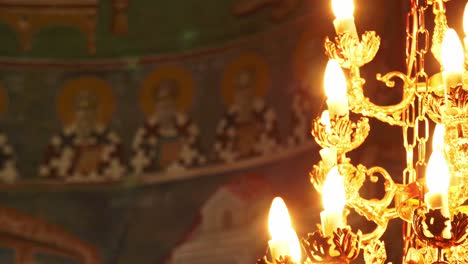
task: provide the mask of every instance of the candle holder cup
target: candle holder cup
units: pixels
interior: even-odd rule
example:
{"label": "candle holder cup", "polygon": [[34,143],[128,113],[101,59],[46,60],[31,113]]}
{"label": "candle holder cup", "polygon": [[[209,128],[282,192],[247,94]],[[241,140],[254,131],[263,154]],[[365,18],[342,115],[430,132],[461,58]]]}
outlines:
{"label": "candle holder cup", "polygon": [[348,116],[340,116],[342,117],[337,117],[330,120],[330,127],[322,123],[320,117],[315,119],[313,123],[312,134],[319,145],[323,148],[335,148],[339,156],[340,155],[355,149],[361,145],[368,136],[370,129],[368,118],[361,118],[356,122],[349,120]]}
{"label": "candle holder cup", "polygon": [[[468,215],[464,213],[460,212],[454,215],[452,220],[442,214],[441,210],[437,209],[432,209],[426,210],[422,208],[419,208],[414,211],[413,218],[413,228],[418,239],[425,244],[429,245],[437,250],[437,260],[432,264],[441,263],[449,263],[445,258],[443,251],[452,247],[461,245],[466,241],[468,234]],[[448,233],[450,237],[446,237]]]}
{"label": "candle holder cup", "polygon": [[257,264],[295,264],[291,257],[289,256],[284,256],[286,257],[281,256],[275,261],[274,262],[270,262],[266,257],[267,256],[265,256],[260,259],[257,260]]}
{"label": "candle holder cup", "polygon": [[362,234],[359,230],[356,234],[351,231],[350,227],[343,228],[337,228],[332,237],[323,235],[320,227],[318,231],[308,234],[307,238],[302,239],[302,244],[307,256],[312,263],[323,263],[342,264],[349,263],[357,258],[359,254],[361,242],[361,238]]}

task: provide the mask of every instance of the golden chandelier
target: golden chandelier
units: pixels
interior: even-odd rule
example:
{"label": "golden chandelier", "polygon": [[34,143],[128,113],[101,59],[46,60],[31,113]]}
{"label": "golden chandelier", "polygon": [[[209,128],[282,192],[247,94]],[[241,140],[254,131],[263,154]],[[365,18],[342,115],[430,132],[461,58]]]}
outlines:
{"label": "golden chandelier", "polygon": [[[278,197],[273,200],[269,218],[269,228],[271,236],[266,256],[258,260],[258,264],[351,263],[362,253],[365,263],[385,263],[387,257],[384,242],[380,240],[391,220],[399,218],[403,220],[403,238],[404,246],[402,263],[468,263],[468,209],[464,204],[468,198],[468,79],[464,77],[465,69],[464,48],[456,32],[448,26],[445,10],[445,0],[410,0],[410,10],[407,16],[406,73],[395,71],[376,76],[388,87],[394,87],[397,79],[403,83],[402,101],[391,106],[380,106],[373,103],[364,94],[365,81],[360,75],[360,68],[374,59],[380,44],[380,37],[374,32],[366,32],[359,37],[354,22],[354,6],[352,0],[332,0],[332,8],[336,17],[333,22],[337,35],[335,39],[325,41],[325,51],[330,60],[326,68],[324,82],[328,109],[313,121],[312,135],[322,148],[320,152],[321,160],[313,168],[310,174],[312,184],[322,196],[324,208],[320,215],[321,223],[316,231],[299,240],[293,227],[286,207],[282,199]],[[359,147],[367,137],[370,129],[369,116],[391,125],[401,127],[406,151],[406,167],[402,173],[403,183],[397,183],[387,170],[381,167],[366,167],[362,164],[354,165],[346,154]],[[370,233],[353,232],[346,219],[350,209],[377,225]],[[366,181],[374,183],[383,178],[386,194],[379,200],[362,198],[359,192]],[[429,77],[425,70],[425,57],[430,50],[442,67],[441,72]],[[425,24],[425,14],[432,10],[436,19],[431,39]],[[426,162],[426,151],[429,140],[429,126],[431,121],[437,123],[432,139],[432,153]],[[464,46],[468,53],[468,4],[464,20],[465,37]],[[342,68],[346,69],[346,77]]]}

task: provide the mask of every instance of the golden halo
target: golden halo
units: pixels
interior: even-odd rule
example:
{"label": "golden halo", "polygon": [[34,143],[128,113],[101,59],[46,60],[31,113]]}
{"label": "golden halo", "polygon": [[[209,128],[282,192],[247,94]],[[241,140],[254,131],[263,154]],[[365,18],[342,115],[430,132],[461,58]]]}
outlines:
{"label": "golden halo", "polygon": [[172,80],[177,82],[179,92],[176,101],[178,111],[185,111],[191,102],[192,100],[194,82],[191,73],[181,67],[173,65],[167,65],[158,68],[148,75],[144,81],[140,91],[140,104],[143,112],[148,116],[152,115],[154,113],[155,95],[157,90],[162,81]]}
{"label": "golden halo", "polygon": [[293,61],[293,73],[295,80],[300,81],[304,81],[308,84],[312,84],[314,80],[314,71],[311,67],[315,67],[313,56],[316,56],[315,48],[312,42],[316,37],[310,30],[305,30],[301,35],[295,48],[292,59]]}
{"label": "golden halo", "polygon": [[249,68],[255,70],[255,82],[253,86],[255,90],[255,95],[258,97],[262,97],[265,95],[266,91],[270,85],[269,71],[268,66],[265,60],[260,55],[253,53],[246,53],[241,55],[235,59],[228,65],[223,74],[223,77],[221,83],[222,94],[225,100],[226,104],[231,105],[234,100],[236,84],[236,80],[241,72]]}
{"label": "golden halo", "polygon": [[57,98],[57,109],[58,115],[62,122],[66,126],[70,125],[74,122],[75,114],[74,107],[76,98],[79,93],[85,91],[97,97],[97,119],[101,124],[106,125],[111,120],[115,105],[114,98],[111,86],[105,81],[96,77],[90,76],[86,76],[66,82]]}
{"label": "golden halo", "polygon": [[0,83],[0,115],[2,115],[6,113],[8,108],[8,98],[6,90],[4,86]]}

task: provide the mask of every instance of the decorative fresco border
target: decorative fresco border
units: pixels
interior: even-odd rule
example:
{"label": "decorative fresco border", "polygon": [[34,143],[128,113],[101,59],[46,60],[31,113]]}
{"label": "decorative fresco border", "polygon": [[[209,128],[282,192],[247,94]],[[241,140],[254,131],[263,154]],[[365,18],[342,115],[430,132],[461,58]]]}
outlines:
{"label": "decorative fresco border", "polygon": [[275,26],[270,30],[262,32],[249,36],[231,41],[223,45],[202,48],[171,54],[150,54],[138,56],[124,56],[116,58],[83,59],[81,60],[59,59],[37,58],[31,59],[11,57],[0,57],[0,69],[14,69],[37,68],[44,69],[44,68],[76,71],[83,70],[88,70],[105,71],[121,69],[131,69],[139,66],[156,64],[161,63],[167,63],[189,59],[212,56],[214,54],[231,51],[262,40],[263,39],[272,39],[283,36],[290,31],[291,27],[302,27],[307,25],[315,15],[313,14],[307,14],[293,19],[283,24]]}

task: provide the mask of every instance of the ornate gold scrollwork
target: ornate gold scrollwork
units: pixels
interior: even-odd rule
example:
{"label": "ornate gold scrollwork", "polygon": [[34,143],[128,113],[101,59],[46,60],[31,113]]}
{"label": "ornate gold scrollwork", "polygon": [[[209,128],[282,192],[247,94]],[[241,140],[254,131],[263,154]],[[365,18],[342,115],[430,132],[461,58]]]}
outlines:
{"label": "ornate gold scrollwork", "polygon": [[403,126],[410,125],[402,118],[408,108],[414,100],[416,95],[416,87],[413,80],[401,72],[391,72],[384,75],[377,74],[377,80],[383,82],[387,87],[391,88],[395,87],[395,78],[399,78],[403,83],[403,98],[399,103],[387,106],[380,106],[373,103],[368,98],[364,96],[363,90],[364,80],[359,77],[359,69],[355,68],[351,72],[351,88],[348,93],[350,102],[352,100],[351,109],[353,112],[376,118],[381,121],[393,125]]}
{"label": "ornate gold scrollwork", "polygon": [[313,233],[308,234],[307,238],[302,240],[302,244],[311,263],[335,263],[340,264],[349,263],[357,258],[359,254],[361,239],[361,232],[359,231],[355,235],[348,226],[345,228],[339,228],[334,232],[332,237],[326,237],[322,234],[321,229]]}
{"label": "ornate gold scrollwork", "polygon": [[369,120],[366,118],[362,118],[356,122],[351,121],[346,117],[339,117],[331,120],[331,126],[323,125],[320,118],[316,118],[313,123],[312,135],[313,135],[317,143],[323,148],[335,148],[338,154],[343,154],[355,149],[361,145],[367,137],[370,131]]}
{"label": "ornate gold scrollwork", "polygon": [[361,41],[348,34],[343,34],[335,38],[335,42],[334,42],[327,38],[325,41],[325,51],[328,57],[337,60],[340,65],[344,68],[350,69],[352,67],[361,67],[371,61],[375,56],[378,51],[380,44],[380,38],[373,30],[363,33]]}
{"label": "ornate gold scrollwork", "polygon": [[[395,208],[389,208],[397,193],[403,191],[402,187],[394,182],[389,174],[384,168],[378,167],[367,168],[363,165],[353,166],[347,159],[338,165],[338,169],[347,184],[345,186],[347,205],[355,210],[358,214],[375,223],[378,226],[373,231],[362,236],[362,243],[367,244],[378,239],[383,235],[390,220],[399,217]],[[365,199],[361,197],[359,193],[366,179],[373,183],[377,183],[379,179],[379,175],[384,179],[385,193],[384,197],[380,199]],[[328,172],[323,162],[319,162],[313,169],[311,173],[311,181],[317,191],[321,194],[322,188]]]}
{"label": "ornate gold scrollwork", "polygon": [[416,89],[414,81],[404,74],[396,71],[388,73],[384,75],[377,75],[377,79],[383,82],[390,88],[395,86],[394,78],[400,78],[403,82],[403,96],[402,101],[397,104],[388,106],[379,106],[371,102],[368,98],[364,96],[363,87],[366,81],[360,77],[359,68],[371,61],[375,57],[380,45],[380,38],[375,32],[371,31],[363,33],[361,41],[347,34],[340,35],[333,42],[327,38],[325,42],[325,50],[329,58],[337,60],[340,65],[344,68],[350,69],[350,77],[351,86],[348,93],[351,109],[353,112],[376,118],[391,125],[405,126],[406,124],[402,117],[410,105],[414,101],[416,93]]}

